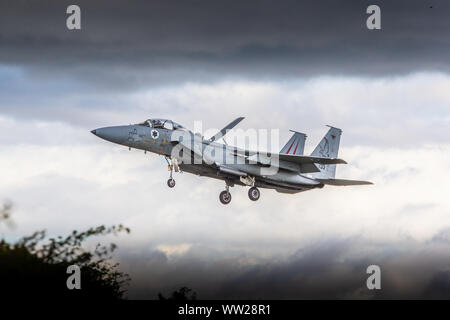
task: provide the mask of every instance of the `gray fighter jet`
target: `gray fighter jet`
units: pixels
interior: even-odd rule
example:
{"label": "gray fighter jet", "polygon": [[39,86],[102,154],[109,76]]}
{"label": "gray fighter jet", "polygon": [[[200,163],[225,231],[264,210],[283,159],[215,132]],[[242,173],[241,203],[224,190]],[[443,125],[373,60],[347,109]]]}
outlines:
{"label": "gray fighter jet", "polygon": [[108,141],[129,147],[156,153],[165,157],[170,173],[167,184],[171,189],[176,185],[172,173],[181,171],[218,179],[225,181],[225,190],[220,193],[219,200],[224,204],[229,204],[231,200],[229,188],[235,185],[249,186],[248,195],[252,201],[258,200],[260,196],[259,188],[275,189],[279,193],[296,193],[323,187],[327,185],[341,186],[373,184],[367,181],[335,179],[336,164],[347,164],[344,160],[337,158],[342,130],[331,126],[326,134],[314,150],[310,156],[303,155],[305,145],[306,135],[302,133],[294,131],[292,136],[279,153],[274,154],[243,149],[228,145],[224,139],[225,144],[216,142],[222,138],[244,118],[240,117],[230,123],[210,139],[206,139],[199,134],[195,134],[176,122],[166,119],[148,119],[140,124],[99,128],[91,131],[95,135]]}

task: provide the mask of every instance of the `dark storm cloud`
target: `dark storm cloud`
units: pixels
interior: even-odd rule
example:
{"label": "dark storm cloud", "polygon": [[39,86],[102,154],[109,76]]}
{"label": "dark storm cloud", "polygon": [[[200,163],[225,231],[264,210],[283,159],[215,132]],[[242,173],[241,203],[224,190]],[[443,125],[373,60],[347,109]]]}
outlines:
{"label": "dark storm cloud", "polygon": [[[183,286],[191,287],[201,299],[332,299],[379,299],[450,298],[450,286],[448,245],[432,243],[422,244],[410,240],[397,246],[369,243],[361,235],[344,239],[335,238],[324,240],[306,247],[285,259],[258,259],[249,254],[239,254],[229,258],[225,252],[210,252],[198,255],[206,248],[194,247],[187,252],[177,257],[169,259],[164,253],[156,250],[146,258],[126,254],[122,261],[122,268],[131,270],[132,283],[129,292],[129,298],[156,298],[159,291],[167,295]],[[381,269],[381,290],[367,290],[366,281],[369,276],[366,272],[367,267],[372,264],[379,265]]]}
{"label": "dark storm cloud", "polygon": [[[73,1],[2,1],[0,25],[0,63],[27,66],[41,77],[57,73],[94,82],[99,87],[113,84],[119,87],[133,87],[144,83],[164,83],[175,80],[203,80],[229,75],[270,78],[285,76],[308,76],[318,74],[380,74],[403,73],[418,70],[448,70],[450,43],[448,36],[450,4],[445,0],[418,1],[279,1],[89,1],[76,1],[82,10],[82,31],[68,31],[65,26],[65,9]],[[366,6],[377,3],[382,8],[382,31],[369,31],[366,27]]]}

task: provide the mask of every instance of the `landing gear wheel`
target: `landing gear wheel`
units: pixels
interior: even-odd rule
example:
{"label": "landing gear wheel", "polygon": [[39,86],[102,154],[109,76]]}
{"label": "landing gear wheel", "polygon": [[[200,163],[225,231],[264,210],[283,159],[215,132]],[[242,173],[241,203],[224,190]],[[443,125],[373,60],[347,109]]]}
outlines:
{"label": "landing gear wheel", "polygon": [[251,187],[248,192],[248,197],[249,195],[250,200],[255,201],[257,201],[260,197],[260,193],[259,189],[255,187]]}
{"label": "landing gear wheel", "polygon": [[175,185],[175,180],[172,178],[171,178],[167,180],[167,183],[168,187],[173,188]]}
{"label": "landing gear wheel", "polygon": [[219,196],[220,202],[225,205],[230,203],[231,201],[231,196],[230,192],[225,190],[226,191],[222,191]]}

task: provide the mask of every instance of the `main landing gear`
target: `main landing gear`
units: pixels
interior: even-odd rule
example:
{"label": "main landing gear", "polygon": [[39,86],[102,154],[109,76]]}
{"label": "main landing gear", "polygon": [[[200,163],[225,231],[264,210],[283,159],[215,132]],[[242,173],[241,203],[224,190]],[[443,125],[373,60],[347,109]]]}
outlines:
{"label": "main landing gear", "polygon": [[258,188],[256,187],[251,187],[248,192],[248,197],[249,195],[250,200],[255,201],[257,201],[260,197],[260,192]]}
{"label": "main landing gear", "polygon": [[220,202],[225,205],[230,203],[231,201],[231,195],[229,191],[225,190],[226,191],[222,191],[219,196]]}
{"label": "main landing gear", "polygon": [[[230,193],[229,191],[229,187],[234,185],[231,183],[227,183],[226,181],[226,186],[224,191],[222,191],[219,195],[219,199],[222,204],[226,205],[230,203],[232,198]],[[249,198],[253,201],[257,201],[260,197],[260,191],[257,187],[253,186],[249,189],[248,194]]]}
{"label": "main landing gear", "polygon": [[220,193],[219,195],[219,199],[222,204],[226,205],[230,203],[232,198],[231,195],[231,194],[229,191],[230,184],[226,182],[225,190]]}

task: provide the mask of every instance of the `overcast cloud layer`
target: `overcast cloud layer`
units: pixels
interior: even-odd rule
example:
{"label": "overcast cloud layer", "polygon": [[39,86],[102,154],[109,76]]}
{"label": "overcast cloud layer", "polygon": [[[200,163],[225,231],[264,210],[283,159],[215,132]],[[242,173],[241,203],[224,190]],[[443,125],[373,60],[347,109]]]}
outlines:
{"label": "overcast cloud layer", "polygon": [[[246,1],[240,2],[196,1],[180,2],[160,1],[78,1],[82,11],[82,31],[65,30],[67,1],[1,1],[0,20],[0,167],[0,199],[11,199],[15,205],[13,214],[16,230],[0,224],[0,235],[12,240],[40,229],[47,229],[52,236],[101,224],[124,224],[132,228],[132,234],[113,239],[119,246],[117,259],[133,279],[128,296],[149,299],[187,285],[195,290],[200,298],[391,298],[450,297],[450,199],[450,137],[449,10],[449,1],[381,1],[382,31],[368,31],[365,26],[367,1]],[[343,128],[339,157],[350,163],[337,169],[337,177],[374,181],[375,186],[336,188],[330,187],[293,196],[263,189],[259,202],[248,201],[246,188],[232,188],[233,202],[225,207],[217,200],[224,183],[186,174],[176,175],[177,185],[173,190],[166,187],[167,172],[164,158],[104,142],[88,132],[97,127],[138,122],[150,117],[170,118],[192,129],[195,120],[203,120],[203,129],[218,128],[240,115],[247,118],[238,127],[279,129],[280,146],[289,138],[288,128],[308,133],[306,153],[310,153],[326,131],[325,123]],[[371,263],[382,267],[382,291],[375,292],[365,289],[366,268]]]}
{"label": "overcast cloud layer", "polygon": [[95,83],[95,90],[113,86],[117,89],[132,89],[138,86],[159,85],[189,80],[208,81],[226,76],[264,79],[300,77],[325,74],[381,75],[410,72],[416,70],[448,71],[448,58],[450,54],[450,41],[446,33],[449,29],[450,2],[444,0],[424,1],[379,1],[382,11],[382,31],[371,31],[366,28],[366,8],[373,2],[357,0],[289,1],[177,1],[77,1],[82,11],[82,30],[73,32],[65,29],[65,10],[71,1],[2,1],[0,25],[0,60],[5,63],[25,65],[33,71],[38,79],[45,77],[53,79],[53,74],[83,80],[88,87]]}

